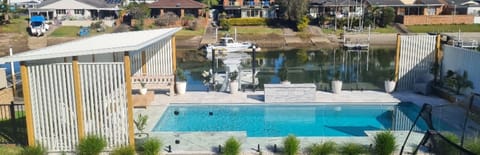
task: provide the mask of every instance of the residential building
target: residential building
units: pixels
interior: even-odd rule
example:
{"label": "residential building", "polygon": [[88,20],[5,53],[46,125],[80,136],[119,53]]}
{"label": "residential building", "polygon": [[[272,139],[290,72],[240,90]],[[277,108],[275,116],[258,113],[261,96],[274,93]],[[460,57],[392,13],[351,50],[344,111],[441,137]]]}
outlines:
{"label": "residential building", "polygon": [[228,17],[236,18],[253,17],[271,18],[275,18],[276,16],[276,11],[278,10],[278,6],[273,5],[274,1],[275,0],[223,0],[223,8]]}
{"label": "residential building", "polygon": [[47,0],[42,2],[34,8],[29,8],[29,16],[38,15],[42,15],[48,20],[56,19],[61,20],[81,20],[104,19],[114,19],[118,17],[119,7],[121,1],[117,0],[102,1],[100,0]]}
{"label": "residential building", "polygon": [[160,16],[168,12],[172,12],[174,13],[181,18],[187,15],[191,15],[195,17],[201,16],[205,16],[205,11],[208,6],[204,4],[197,1],[191,0],[157,0],[156,2],[149,4],[149,8],[151,9],[151,16],[156,17]]}
{"label": "residential building", "polygon": [[395,14],[398,16],[419,15],[438,15],[442,13],[444,4],[438,0],[365,0],[366,4],[370,7],[391,7],[395,9]]}
{"label": "residential building", "polygon": [[364,6],[361,1],[351,0],[310,0],[309,15],[312,17],[317,18],[323,16],[337,16],[337,18],[356,16],[362,16],[363,14]]}

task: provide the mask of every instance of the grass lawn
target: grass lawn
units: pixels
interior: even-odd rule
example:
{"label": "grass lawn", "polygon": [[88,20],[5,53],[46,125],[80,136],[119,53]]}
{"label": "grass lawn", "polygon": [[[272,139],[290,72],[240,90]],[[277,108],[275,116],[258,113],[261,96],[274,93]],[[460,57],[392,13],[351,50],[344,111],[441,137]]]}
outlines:
{"label": "grass lawn", "polygon": [[[384,28],[378,27],[376,28],[371,30],[371,32],[382,33],[397,33],[396,29],[391,26],[388,26]],[[365,31],[368,32],[368,29]]]}
{"label": "grass lawn", "polygon": [[343,33],[343,29],[337,29],[336,31],[333,29],[329,29],[323,28],[322,31],[323,33],[328,34],[333,34],[340,35],[340,33]]}
{"label": "grass lawn", "polygon": [[60,26],[62,27],[58,27],[55,31],[50,34],[50,36],[57,37],[76,37],[78,32],[79,32],[80,28],[81,27],[75,26]]}
{"label": "grass lawn", "polygon": [[201,28],[195,31],[193,30],[183,29],[176,33],[177,36],[200,36],[204,34],[204,30],[205,29]]}
{"label": "grass lawn", "polygon": [[[238,35],[239,34],[262,34],[260,35],[267,34],[275,34],[282,35],[283,33],[282,29],[278,28],[272,28],[264,26],[245,26],[241,27],[236,27]],[[235,27],[231,27],[229,31],[230,34],[234,34],[235,32]]]}
{"label": "grass lawn", "polygon": [[24,16],[21,16],[21,17],[14,19],[16,18],[12,18],[10,21],[11,22],[10,24],[0,25],[0,32],[14,33],[18,33],[27,34],[26,28],[28,27],[28,21],[25,19],[28,17]]}
{"label": "grass lawn", "polygon": [[407,26],[407,27],[411,32],[418,33],[437,32],[458,32],[459,30],[462,32],[480,32],[480,24],[471,24],[467,25],[421,25]]}
{"label": "grass lawn", "polygon": [[[77,35],[80,29],[80,27],[78,26],[62,26],[58,28],[48,36],[55,37],[75,37],[79,36]],[[114,30],[113,29],[112,27],[107,27],[105,30],[105,32],[98,32],[95,30],[90,29],[90,36],[98,35],[99,34],[110,33]]]}

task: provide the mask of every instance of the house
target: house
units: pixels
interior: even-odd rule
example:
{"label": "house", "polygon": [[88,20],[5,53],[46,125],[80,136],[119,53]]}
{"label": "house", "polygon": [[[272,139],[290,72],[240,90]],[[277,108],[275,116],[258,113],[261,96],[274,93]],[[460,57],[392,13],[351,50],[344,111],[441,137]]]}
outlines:
{"label": "house", "polygon": [[468,14],[478,16],[480,16],[480,0],[479,1],[471,0],[457,0],[455,1],[446,1],[446,6],[445,13],[448,14],[452,14],[461,15]]}
{"label": "house", "polygon": [[276,18],[276,13],[279,7],[275,5],[271,5],[274,3],[274,0],[224,0],[223,3],[223,8],[228,17],[238,18],[251,17]]}
{"label": "house", "polygon": [[45,0],[38,5],[34,8],[29,8],[29,16],[42,15],[48,20],[56,19],[63,20],[80,20],[103,19],[114,19],[118,17],[119,7],[121,0],[106,0],[108,1],[100,0]]}
{"label": "house", "polygon": [[398,16],[419,15],[438,15],[442,13],[444,4],[438,0],[366,0],[366,4],[370,7],[391,7],[395,9],[395,14]]}
{"label": "house", "polygon": [[364,6],[360,1],[350,0],[310,0],[309,13],[310,16],[316,18],[323,16],[337,16],[337,18],[356,16],[362,16],[363,14],[363,10]]}
{"label": "house", "polygon": [[40,0],[9,0],[9,5],[12,5],[16,7],[23,8],[33,8],[35,7],[43,1]]}
{"label": "house", "polygon": [[156,17],[161,16],[168,12],[172,12],[174,13],[181,18],[187,15],[192,15],[195,17],[201,16],[205,16],[205,10],[208,6],[202,3],[192,0],[157,0],[157,1],[150,4],[149,3],[149,7],[151,10],[151,16]]}

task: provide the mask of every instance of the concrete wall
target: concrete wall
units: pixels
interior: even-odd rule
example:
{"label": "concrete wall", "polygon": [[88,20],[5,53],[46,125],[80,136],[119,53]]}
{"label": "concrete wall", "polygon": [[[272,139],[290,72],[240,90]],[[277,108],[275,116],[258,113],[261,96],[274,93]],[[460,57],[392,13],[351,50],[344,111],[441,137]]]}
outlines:
{"label": "concrete wall", "polygon": [[444,15],[424,16],[422,15],[418,16],[414,15],[410,15],[408,16],[403,16],[403,22],[401,22],[405,25],[418,25],[437,24],[473,24],[474,22],[474,16],[472,15],[454,15],[456,16],[450,15]]}
{"label": "concrete wall", "polygon": [[265,84],[264,87],[265,92],[264,90],[265,103],[284,103],[305,102],[314,102],[316,98],[316,86],[313,84]]}
{"label": "concrete wall", "polygon": [[480,73],[478,70],[478,66],[480,66],[480,52],[477,51],[460,48],[447,45],[443,45],[444,52],[443,50],[444,56],[443,54],[442,69],[442,74],[445,75],[448,70],[451,70],[463,74],[463,71],[467,71],[468,75],[468,79],[473,82],[474,87],[474,91],[479,92],[480,92]]}

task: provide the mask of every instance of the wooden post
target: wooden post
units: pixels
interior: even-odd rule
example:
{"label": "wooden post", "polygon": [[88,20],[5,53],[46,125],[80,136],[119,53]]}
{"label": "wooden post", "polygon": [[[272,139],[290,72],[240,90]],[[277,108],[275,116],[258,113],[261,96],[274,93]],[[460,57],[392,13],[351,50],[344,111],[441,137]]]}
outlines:
{"label": "wooden post", "polygon": [[133,103],[132,90],[131,71],[131,64],[130,59],[129,52],[125,52],[124,55],[124,67],[125,77],[126,89],[127,105],[128,125],[128,139],[129,137],[130,146],[134,147],[135,146],[134,135],[134,131],[133,112]]}
{"label": "wooden post", "polygon": [[26,115],[26,119],[27,137],[28,144],[29,146],[33,146],[35,145],[33,119],[32,109],[32,105],[30,95],[30,87],[28,73],[28,69],[25,62],[21,62],[20,70],[21,74],[22,86],[22,90],[24,98],[25,111]]}
{"label": "wooden post", "polygon": [[142,60],[142,74],[147,74],[146,58],[146,54],[145,51],[142,51],[141,55],[142,57],[141,62]]}
{"label": "wooden post", "polygon": [[398,81],[399,79],[399,67],[400,63],[399,65],[400,53],[400,46],[401,40],[400,35],[401,34],[397,33],[396,51],[395,62],[395,81]]}
{"label": "wooden post", "polygon": [[172,62],[173,72],[175,75],[176,69],[176,41],[175,36],[172,36],[171,40],[172,52]]}
{"label": "wooden post", "polygon": [[75,99],[76,109],[76,113],[77,117],[76,117],[78,129],[78,138],[81,139],[85,136],[84,125],[83,105],[82,99],[81,86],[80,71],[78,61],[78,57],[76,56],[75,55],[72,59],[72,69],[73,75],[74,89]]}
{"label": "wooden post", "polygon": [[440,57],[441,51],[441,35],[439,34],[437,34],[436,38],[436,42],[435,59],[434,63],[433,65],[435,66],[431,66],[435,69],[433,70],[434,78],[434,82],[437,82],[438,77],[438,73],[440,69],[440,62],[439,62],[441,59],[441,55]]}

